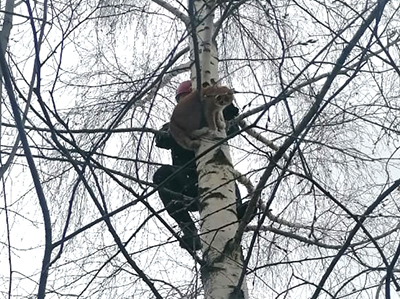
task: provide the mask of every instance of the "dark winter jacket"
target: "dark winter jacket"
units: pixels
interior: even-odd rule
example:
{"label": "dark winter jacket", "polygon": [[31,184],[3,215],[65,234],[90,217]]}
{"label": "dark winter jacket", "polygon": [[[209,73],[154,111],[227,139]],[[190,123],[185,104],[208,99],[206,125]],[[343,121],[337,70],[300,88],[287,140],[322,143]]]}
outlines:
{"label": "dark winter jacket", "polygon": [[[166,123],[156,135],[155,140],[157,147],[171,150],[172,160],[173,165],[178,166],[182,166],[186,164],[190,160],[194,159],[195,155],[193,151],[190,151],[183,148],[173,139],[169,132],[169,123]],[[238,108],[231,104],[224,109],[223,114],[225,120],[231,120],[238,115]],[[236,125],[228,127],[227,131],[228,135],[232,134],[238,131],[239,127]],[[189,168],[196,169],[196,164],[194,160],[188,167]]]}

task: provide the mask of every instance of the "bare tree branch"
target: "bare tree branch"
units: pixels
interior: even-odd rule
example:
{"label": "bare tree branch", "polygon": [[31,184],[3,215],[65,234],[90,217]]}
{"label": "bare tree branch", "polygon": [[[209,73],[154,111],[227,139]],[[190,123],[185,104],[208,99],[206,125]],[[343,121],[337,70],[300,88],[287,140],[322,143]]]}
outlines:
{"label": "bare tree branch", "polygon": [[174,7],[168,3],[162,0],[151,0],[174,15],[178,18],[188,27],[190,23],[189,17],[184,13],[183,13],[178,9]]}
{"label": "bare tree branch", "polygon": [[50,261],[52,237],[51,228],[51,220],[45,196],[42,188],[40,180],[32,155],[23,126],[22,120],[19,112],[19,108],[13,93],[12,84],[10,76],[4,55],[0,55],[0,64],[7,91],[12,107],[15,119],[19,132],[19,134],[29,166],[34,183],[38,198],[42,211],[45,228],[45,237],[46,241],[39,286],[38,297],[41,299],[45,297],[45,291],[48,274],[48,266]]}

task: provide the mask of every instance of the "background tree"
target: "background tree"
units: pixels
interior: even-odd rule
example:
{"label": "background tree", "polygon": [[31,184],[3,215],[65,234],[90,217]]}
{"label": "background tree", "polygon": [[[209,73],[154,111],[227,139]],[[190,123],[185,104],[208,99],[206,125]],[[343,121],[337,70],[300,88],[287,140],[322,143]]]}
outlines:
{"label": "background tree", "polygon": [[[192,255],[178,245],[179,229],[167,215],[151,182],[152,175],[161,163],[170,163],[168,154],[154,147],[153,134],[168,120],[174,105],[174,91],[178,84],[189,77],[190,60],[187,3],[171,0],[103,1],[29,1],[14,3],[13,13],[1,2],[2,17],[13,16],[8,45],[4,46],[2,74],[8,90],[2,93],[1,167],[2,189],[0,256],[0,290],[5,298],[29,297],[46,294],[48,298],[74,297],[85,298],[201,298],[203,294],[199,260],[203,254]],[[235,97],[241,113],[236,120],[244,129],[240,135],[228,137],[234,167],[247,175],[257,188],[251,203],[261,200],[266,210],[245,228],[241,244],[245,255],[242,275],[246,274],[250,298],[278,297],[363,298],[396,296],[399,248],[398,162],[399,104],[399,4],[395,1],[255,1],[217,1],[214,20],[219,57],[219,76],[224,84],[234,87],[240,93]],[[26,142],[14,146],[18,130],[26,135]],[[5,164],[14,149],[18,150],[9,167]],[[30,157],[38,171],[32,180]],[[43,262],[44,253],[51,251],[50,264]],[[12,104],[26,121],[24,127],[20,121]],[[39,202],[37,192],[41,188],[43,192]]]}

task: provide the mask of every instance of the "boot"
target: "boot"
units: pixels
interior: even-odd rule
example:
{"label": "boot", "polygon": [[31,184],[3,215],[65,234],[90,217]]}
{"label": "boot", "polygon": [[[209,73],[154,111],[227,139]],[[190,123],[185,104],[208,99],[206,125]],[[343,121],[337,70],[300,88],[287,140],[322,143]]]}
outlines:
{"label": "boot", "polygon": [[197,251],[201,249],[201,242],[199,236],[196,234],[195,236],[191,235],[185,235],[182,237],[182,241],[184,241],[180,243],[180,246],[183,248],[188,248],[192,250],[193,251]]}
{"label": "boot", "polygon": [[[201,248],[201,242],[196,229],[193,223],[193,226],[194,227],[188,228],[190,227],[186,226],[182,228],[183,234],[182,241],[179,245],[183,248],[188,248],[194,251],[200,250]],[[191,226],[192,226],[192,225],[188,225]]]}
{"label": "boot", "polygon": [[[241,204],[237,206],[237,215],[239,220],[241,220],[243,217],[249,204],[249,201],[242,203]],[[256,207],[253,212],[248,222],[250,222],[257,214],[257,207]]]}

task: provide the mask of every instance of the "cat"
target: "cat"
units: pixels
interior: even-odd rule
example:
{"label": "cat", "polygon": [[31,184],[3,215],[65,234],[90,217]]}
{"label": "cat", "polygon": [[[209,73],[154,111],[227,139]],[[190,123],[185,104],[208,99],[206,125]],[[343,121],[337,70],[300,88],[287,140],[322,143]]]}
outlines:
{"label": "cat", "polygon": [[[221,131],[225,130],[226,126],[222,111],[232,103],[234,91],[226,86],[219,86],[218,85],[203,87],[200,93],[196,90],[193,91],[178,102],[172,114],[170,122],[170,132],[175,141],[182,147],[188,150],[194,150],[199,147],[199,142],[198,138],[212,131]],[[207,127],[201,129],[203,116],[203,112]]]}

